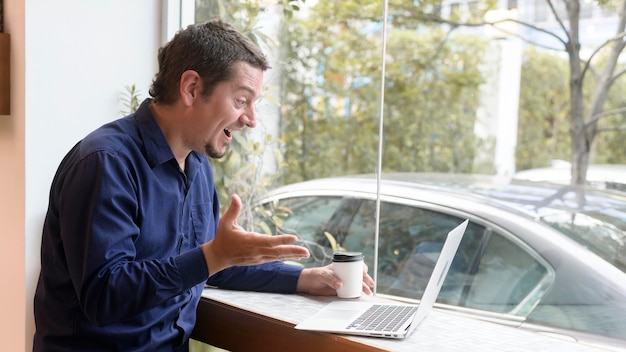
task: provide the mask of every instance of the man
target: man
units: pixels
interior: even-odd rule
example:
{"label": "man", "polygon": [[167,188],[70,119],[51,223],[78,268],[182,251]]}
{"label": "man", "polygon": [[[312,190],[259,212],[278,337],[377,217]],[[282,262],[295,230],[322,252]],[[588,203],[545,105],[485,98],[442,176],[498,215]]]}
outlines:
{"label": "man", "polygon": [[[101,127],[76,144],[60,164],[51,186],[49,206],[42,235],[41,271],[34,302],[36,329],[33,351],[184,351],[188,349],[188,339],[195,322],[195,310],[205,283],[231,289],[333,295],[341,284],[330,267],[303,269],[285,264],[279,260],[308,257],[307,249],[292,244],[297,238],[291,235],[268,236],[246,231],[236,224],[242,201],[235,195],[222,218],[207,156],[218,158],[222,156],[234,133],[256,124],[254,103],[261,96],[263,72],[270,67],[259,48],[229,25],[217,19],[181,31],[158,52],[159,70],[150,89],[151,99],[145,100],[135,113]],[[364,266],[363,292],[370,295],[373,282]]]}

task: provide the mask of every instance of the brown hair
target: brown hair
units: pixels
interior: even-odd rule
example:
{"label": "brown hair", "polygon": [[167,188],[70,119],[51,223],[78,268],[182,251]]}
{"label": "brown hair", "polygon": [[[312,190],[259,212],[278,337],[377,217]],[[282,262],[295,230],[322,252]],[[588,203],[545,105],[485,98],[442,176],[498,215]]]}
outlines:
{"label": "brown hair", "polygon": [[231,25],[217,18],[204,23],[190,25],[185,29],[178,32],[173,39],[159,49],[158,56],[159,71],[154,78],[149,93],[155,102],[163,104],[172,104],[178,97],[178,85],[182,73],[188,70],[194,70],[202,77],[204,90],[201,94],[206,97],[210,95],[217,84],[231,79],[233,75],[232,64],[242,61],[247,63],[264,71],[270,68],[266,57],[257,45],[250,39],[238,31]]}

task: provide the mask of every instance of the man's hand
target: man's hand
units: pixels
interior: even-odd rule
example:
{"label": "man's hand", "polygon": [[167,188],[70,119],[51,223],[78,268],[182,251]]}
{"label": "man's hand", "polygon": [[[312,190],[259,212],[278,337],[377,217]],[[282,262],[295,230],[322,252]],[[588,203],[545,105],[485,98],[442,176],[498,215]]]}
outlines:
{"label": "man's hand", "polygon": [[[308,268],[303,270],[298,280],[297,287],[297,292],[306,293],[316,295],[336,295],[336,289],[341,288],[342,282],[334,273],[332,264],[327,265],[327,266],[315,268]],[[372,294],[371,286],[373,288],[375,284],[373,280],[367,273],[368,269],[367,265],[363,264],[363,293],[370,295]]]}
{"label": "man's hand", "polygon": [[297,241],[297,237],[293,235],[278,235],[272,236],[246,231],[236,223],[242,207],[241,199],[237,195],[233,195],[228,209],[219,222],[217,232],[213,240],[202,245],[202,249],[205,256],[210,276],[228,267],[237,265],[242,266],[254,265],[277,260],[306,258],[310,255],[307,249],[303,247],[289,244]]}

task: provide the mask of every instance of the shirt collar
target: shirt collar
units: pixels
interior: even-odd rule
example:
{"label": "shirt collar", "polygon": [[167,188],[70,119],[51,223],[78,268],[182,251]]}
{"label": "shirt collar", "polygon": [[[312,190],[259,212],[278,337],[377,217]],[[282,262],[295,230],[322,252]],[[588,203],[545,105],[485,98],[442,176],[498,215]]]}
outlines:
{"label": "shirt collar", "polygon": [[[135,113],[135,118],[140,136],[143,141],[146,155],[146,159],[152,168],[169,161],[175,158],[171,149],[160,127],[157,123],[149,107],[153,100],[147,97],[141,104]],[[196,172],[188,172],[197,170],[198,166],[202,161],[202,155],[196,152],[192,151],[186,161],[186,166],[188,175],[192,175]]]}

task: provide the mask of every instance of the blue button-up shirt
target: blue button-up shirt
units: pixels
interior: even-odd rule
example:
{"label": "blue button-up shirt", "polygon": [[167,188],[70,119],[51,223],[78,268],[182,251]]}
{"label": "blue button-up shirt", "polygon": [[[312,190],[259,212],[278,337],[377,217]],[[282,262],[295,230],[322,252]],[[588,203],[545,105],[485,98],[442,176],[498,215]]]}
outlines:
{"label": "blue button-up shirt", "polygon": [[[36,330],[34,341],[34,351],[92,351],[99,350],[136,351],[173,351],[185,344],[195,323],[196,308],[208,274],[205,258],[199,246],[214,237],[219,219],[219,205],[209,162],[205,156],[192,151],[186,159],[186,172],[180,169],[164,136],[149,109],[150,100],[146,100],[135,113],[99,128],[75,145],[61,163],[52,183],[48,210],[43,230],[41,254],[41,270],[34,303]],[[278,262],[258,266],[229,268],[211,277],[208,284],[226,288],[278,292],[294,292],[301,269]]]}

